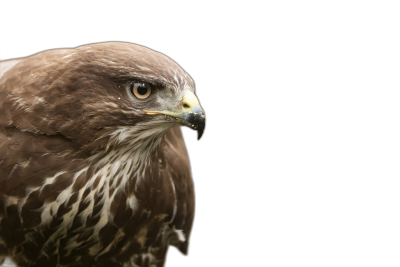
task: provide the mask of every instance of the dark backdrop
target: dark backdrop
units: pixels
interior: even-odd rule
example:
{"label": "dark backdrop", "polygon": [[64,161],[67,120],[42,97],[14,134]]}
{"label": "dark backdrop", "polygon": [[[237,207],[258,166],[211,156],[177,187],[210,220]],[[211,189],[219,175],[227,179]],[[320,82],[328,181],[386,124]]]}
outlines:
{"label": "dark backdrop", "polygon": [[[70,27],[59,27],[55,31],[50,20],[41,24],[35,23],[26,31],[15,30],[6,33],[7,39],[0,42],[0,60],[27,56],[40,51],[53,48],[74,47],[84,44],[106,41],[125,41],[140,44],[163,53],[173,59],[191,75],[195,82],[198,96],[207,116],[207,127],[204,137],[200,142],[196,142],[196,133],[187,129],[183,130],[192,165],[192,171],[195,183],[197,204],[195,224],[192,235],[189,256],[183,258],[175,249],[171,249],[168,257],[167,266],[227,266],[229,256],[238,255],[239,245],[235,243],[234,231],[237,225],[226,223],[240,205],[240,199],[232,200],[231,194],[235,194],[232,189],[233,177],[224,170],[227,163],[231,167],[237,164],[226,159],[226,155],[234,156],[234,151],[226,151],[227,145],[230,136],[235,134],[235,127],[228,118],[238,112],[231,109],[234,105],[227,96],[228,89],[234,85],[226,82],[229,78],[224,71],[234,63],[227,55],[231,48],[229,43],[224,41],[224,30],[213,29],[213,35],[209,34],[210,27],[199,26],[188,31],[174,27],[168,31],[161,30],[157,32],[138,32],[133,23],[131,28],[108,29],[98,24],[90,26]],[[217,32],[219,37],[214,37]]]}

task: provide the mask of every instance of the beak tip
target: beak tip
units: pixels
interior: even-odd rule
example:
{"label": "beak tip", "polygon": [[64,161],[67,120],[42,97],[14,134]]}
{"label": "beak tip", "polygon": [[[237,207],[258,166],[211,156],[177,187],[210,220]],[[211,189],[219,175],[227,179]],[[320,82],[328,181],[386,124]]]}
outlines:
{"label": "beak tip", "polygon": [[198,133],[198,139],[199,141],[204,132],[205,128],[205,114],[203,109],[199,110],[201,111],[196,111],[198,112],[197,119],[197,127],[196,129]]}
{"label": "beak tip", "polygon": [[198,133],[198,139],[199,141],[202,136],[205,128],[205,114],[203,109],[198,105],[197,105],[190,111],[192,112],[185,113],[178,117],[182,119],[182,124],[189,127],[190,128],[196,130]]}
{"label": "beak tip", "polygon": [[204,130],[204,127],[203,129],[199,129],[198,132],[198,140],[200,140],[203,134]]}

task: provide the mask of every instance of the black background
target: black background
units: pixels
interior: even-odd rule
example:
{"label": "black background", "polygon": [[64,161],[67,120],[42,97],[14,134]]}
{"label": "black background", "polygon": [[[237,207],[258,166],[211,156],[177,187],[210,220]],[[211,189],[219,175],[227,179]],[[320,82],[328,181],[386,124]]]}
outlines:
{"label": "black background", "polygon": [[[192,165],[192,171],[195,183],[197,205],[195,221],[188,258],[181,256],[175,249],[171,249],[168,257],[167,266],[226,266],[237,261],[246,245],[237,241],[243,234],[238,232],[242,224],[240,220],[246,212],[244,205],[246,193],[237,193],[244,184],[238,184],[241,166],[238,147],[234,148],[233,141],[237,132],[237,118],[241,107],[235,106],[235,101],[232,96],[232,88],[239,85],[231,82],[232,76],[239,79],[240,73],[238,63],[233,55],[239,47],[237,41],[241,38],[228,38],[228,32],[222,24],[201,24],[185,28],[178,24],[163,28],[162,23],[158,29],[138,30],[138,24],[122,22],[117,26],[110,27],[107,23],[100,24],[64,25],[52,25],[52,20],[39,22],[31,21],[26,24],[29,30],[12,29],[3,34],[7,39],[0,42],[0,60],[27,56],[40,51],[53,48],[74,47],[84,44],[106,41],[123,41],[137,43],[163,53],[173,59],[187,71],[195,81],[197,94],[207,116],[207,129],[201,142],[196,141],[196,133],[187,129],[183,130]],[[231,72],[232,67],[238,71]]]}

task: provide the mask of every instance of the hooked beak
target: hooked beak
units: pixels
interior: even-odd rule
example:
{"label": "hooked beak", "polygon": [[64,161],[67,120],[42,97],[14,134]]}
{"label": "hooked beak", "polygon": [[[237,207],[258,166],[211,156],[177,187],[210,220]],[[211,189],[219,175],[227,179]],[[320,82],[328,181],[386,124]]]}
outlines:
{"label": "hooked beak", "polygon": [[198,133],[198,141],[203,134],[205,127],[205,113],[200,104],[197,98],[194,93],[189,90],[185,90],[185,93],[183,97],[182,102],[181,110],[177,112],[173,112],[168,110],[158,111],[152,111],[144,110],[143,113],[150,115],[163,114],[174,118],[178,121],[183,125],[187,126],[192,129],[196,130]]}

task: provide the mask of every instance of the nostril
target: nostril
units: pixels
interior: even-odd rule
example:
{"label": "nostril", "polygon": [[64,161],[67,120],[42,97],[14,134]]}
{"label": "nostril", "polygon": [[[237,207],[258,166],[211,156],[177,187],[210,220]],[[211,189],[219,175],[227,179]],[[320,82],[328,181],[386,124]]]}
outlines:
{"label": "nostril", "polygon": [[189,105],[185,103],[184,105],[183,103],[183,107],[186,108],[190,108],[190,106]]}

